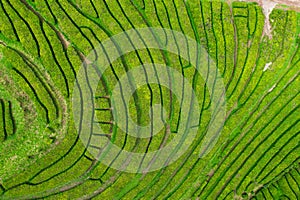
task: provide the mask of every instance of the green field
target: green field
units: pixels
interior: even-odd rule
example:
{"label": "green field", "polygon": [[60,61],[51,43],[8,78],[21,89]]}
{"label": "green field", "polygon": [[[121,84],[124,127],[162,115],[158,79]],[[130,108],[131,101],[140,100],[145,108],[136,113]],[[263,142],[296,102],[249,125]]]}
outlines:
{"label": "green field", "polygon": [[[182,199],[300,199],[300,143],[300,76],[300,13],[290,9],[275,8],[269,16],[272,32],[271,38],[264,34],[265,17],[262,9],[257,3],[191,0],[89,0],[19,0],[0,0],[0,199]],[[179,135],[184,119],[188,122],[187,131],[197,130],[192,141],[184,134],[184,142],[172,149],[170,159],[185,145],[189,145],[182,155],[175,160],[154,171],[129,171],[127,164],[133,162],[134,167],[141,168],[142,163],[124,160],[119,168],[113,167],[117,158],[109,158],[109,166],[98,159],[93,152],[101,151],[101,142],[109,141],[123,150],[134,153],[149,154],[169,144]],[[81,97],[85,86],[76,80],[85,74],[79,69],[92,69],[94,62],[109,62],[105,71],[97,71],[99,78],[96,92],[91,100],[92,106],[91,132],[78,128],[76,121],[83,107],[73,102],[77,89]],[[179,32],[199,44],[199,48],[193,48],[183,41],[173,40],[163,34],[152,32],[145,37],[140,30],[151,27],[162,28]],[[209,132],[210,122],[218,119],[212,112],[215,102],[222,104],[225,110],[223,126],[218,129],[219,136],[214,140]],[[116,35],[132,29],[136,32],[135,38],[125,34],[129,46],[136,50],[135,43],[139,41],[146,47],[124,54],[121,44],[113,39]],[[150,131],[136,131],[153,137],[141,138],[130,135],[129,119],[142,127],[150,124]],[[218,86],[218,80],[224,84],[225,102],[214,98],[221,90]],[[208,139],[215,142],[204,156],[199,156]],[[145,43],[149,36],[161,49],[152,48]],[[122,89],[120,99],[113,97],[115,86]],[[129,75],[138,65],[144,70],[137,75]],[[84,134],[94,138],[86,144],[81,140]],[[146,81],[143,86],[132,89],[139,79]],[[155,121],[163,125],[154,136]],[[129,90],[132,94],[127,103],[122,98]],[[109,40],[112,45],[107,50],[100,45]],[[122,56],[110,61],[110,51]],[[194,91],[195,99],[185,96],[190,94],[188,86]],[[155,65],[171,66],[163,72]],[[120,81],[123,76],[129,82],[128,88]],[[118,105],[126,107],[129,113],[118,110]],[[97,57],[101,47],[106,58]],[[96,126],[101,127],[104,133],[93,131]],[[176,51],[168,53],[167,48],[173,45]],[[156,103],[162,106],[156,110],[151,109]],[[204,76],[199,71],[204,68],[208,76]],[[183,107],[183,101],[195,107]],[[186,79],[176,80],[176,73]],[[187,57],[181,56],[187,48]],[[153,159],[162,165],[165,161]],[[156,82],[149,81],[152,75]],[[180,95],[176,96],[174,90],[179,91]],[[80,118],[80,124],[87,123]],[[169,85],[159,85],[165,81]],[[120,127],[123,122],[125,130]],[[124,120],[121,114],[127,115]]]}

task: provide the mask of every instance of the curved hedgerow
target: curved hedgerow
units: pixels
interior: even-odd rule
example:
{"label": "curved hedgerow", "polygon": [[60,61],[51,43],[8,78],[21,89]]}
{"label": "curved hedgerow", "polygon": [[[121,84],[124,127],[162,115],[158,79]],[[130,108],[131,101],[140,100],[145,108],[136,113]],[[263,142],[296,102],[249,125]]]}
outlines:
{"label": "curved hedgerow", "polygon": [[[262,7],[255,3],[238,2],[228,3],[221,1],[171,0],[160,0],[82,1],[76,0],[58,1],[0,0],[0,199],[122,199],[279,199],[283,198],[294,199],[300,197],[299,180],[299,121],[300,111],[299,80],[300,52],[299,47],[300,15],[295,11],[274,8],[269,18],[272,29],[272,37],[266,35],[265,18]],[[176,133],[182,112],[179,99],[166,87],[150,83],[136,90],[128,104],[130,115],[137,124],[146,125],[152,121],[148,111],[149,106],[162,103],[166,113],[165,126],[154,138],[138,139],[127,134],[118,127],[113,116],[113,100],[111,96],[112,90],[122,76],[129,70],[148,63],[157,63],[170,66],[189,80],[195,91],[201,112],[197,135],[188,150],[174,163],[157,171],[140,174],[128,173],[114,169],[99,162],[90,154],[82,143],[75,127],[72,105],[73,86],[81,87],[76,81],[78,71],[82,63],[87,62],[86,56],[102,42],[116,34],[129,30],[144,27],[159,27],[178,31],[192,38],[204,47],[212,61],[202,66],[209,68],[216,65],[223,79],[226,91],[226,119],[220,137],[212,150],[204,158],[198,158],[209,123],[213,118],[210,109],[212,105],[209,91],[206,84],[206,77],[201,77],[189,62],[178,55],[153,49],[138,50],[125,55],[111,64],[103,74],[94,100],[96,119],[106,134],[93,133],[93,137],[108,138],[115,144],[125,150],[145,153],[157,150],[162,144],[170,142]],[[96,150],[99,146],[92,144]],[[146,69],[143,75],[147,76]]]}

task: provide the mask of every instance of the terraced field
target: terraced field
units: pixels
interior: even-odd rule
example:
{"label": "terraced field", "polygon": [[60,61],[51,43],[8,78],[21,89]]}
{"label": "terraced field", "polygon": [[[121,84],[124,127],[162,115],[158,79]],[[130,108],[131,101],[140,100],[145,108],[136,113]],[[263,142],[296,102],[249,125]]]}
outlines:
{"label": "terraced field", "polygon": [[300,126],[300,77],[300,12],[276,6],[268,16],[271,29],[270,35],[266,34],[265,13],[258,3],[191,0],[134,0],[108,1],[58,0],[54,1],[28,0],[0,0],[0,199],[296,199],[300,198],[299,134]]}

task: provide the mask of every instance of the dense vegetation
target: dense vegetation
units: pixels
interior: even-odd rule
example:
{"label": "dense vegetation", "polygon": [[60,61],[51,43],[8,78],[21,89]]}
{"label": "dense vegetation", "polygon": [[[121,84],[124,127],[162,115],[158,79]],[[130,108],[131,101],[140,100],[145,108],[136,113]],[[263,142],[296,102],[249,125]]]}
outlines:
{"label": "dense vegetation", "polygon": [[[264,20],[262,8],[255,3],[235,2],[231,4],[219,1],[175,0],[156,0],[88,1],[74,0],[62,1],[20,0],[0,0],[0,199],[75,199],[79,198],[112,199],[197,199],[240,199],[254,198],[259,199],[296,199],[300,197],[300,169],[299,165],[300,117],[299,73],[300,65],[300,14],[294,11],[274,9],[270,16],[270,20],[273,30],[271,39],[263,34]],[[210,95],[206,87],[205,77],[197,76],[198,74],[188,61],[174,54],[152,49],[139,50],[126,55],[114,62],[104,74],[104,78],[99,84],[97,96],[102,98],[95,98],[96,113],[102,128],[108,133],[100,137],[108,137],[120,147],[129,151],[144,152],[157,150],[163,142],[169,142],[175,133],[180,117],[180,102],[166,87],[150,84],[140,87],[134,94],[129,104],[131,117],[140,125],[147,125],[150,120],[148,111],[149,106],[163,102],[167,119],[165,128],[152,138],[138,139],[128,135],[119,129],[113,121],[110,96],[111,90],[126,71],[140,65],[148,63],[158,63],[171,66],[186,77],[195,89],[201,111],[197,136],[185,154],[172,164],[157,171],[146,173],[128,173],[111,168],[95,160],[82,143],[74,124],[72,108],[72,93],[78,70],[85,61],[85,57],[103,41],[111,36],[129,29],[144,27],[159,27],[171,29],[181,32],[194,39],[204,47],[212,59],[208,66],[216,65],[223,79],[226,91],[226,120],[217,144],[205,157],[198,157],[206,129],[212,117],[209,109],[211,105]]]}

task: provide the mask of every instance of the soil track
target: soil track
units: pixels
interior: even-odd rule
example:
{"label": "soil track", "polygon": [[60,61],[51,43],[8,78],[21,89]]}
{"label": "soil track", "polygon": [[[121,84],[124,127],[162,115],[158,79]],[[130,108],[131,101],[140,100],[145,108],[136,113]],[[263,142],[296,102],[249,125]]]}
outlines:
{"label": "soil track", "polygon": [[[265,16],[265,21],[263,34],[270,38],[271,40],[272,38],[272,28],[269,20],[269,16],[272,11],[275,7],[282,7],[280,8],[285,9],[294,10],[300,12],[300,1],[298,0],[241,0],[239,1],[250,2],[255,2],[259,4],[263,9],[263,12]],[[230,3],[234,2],[234,0],[228,0],[229,4]]]}

